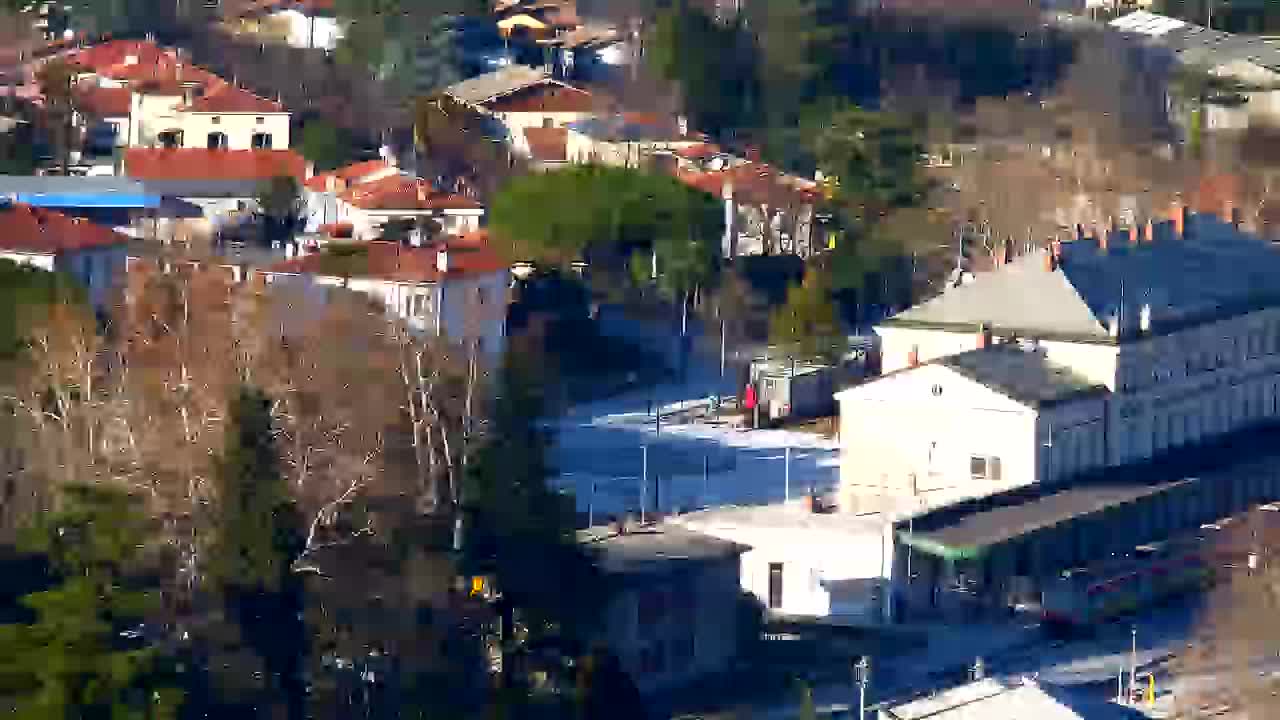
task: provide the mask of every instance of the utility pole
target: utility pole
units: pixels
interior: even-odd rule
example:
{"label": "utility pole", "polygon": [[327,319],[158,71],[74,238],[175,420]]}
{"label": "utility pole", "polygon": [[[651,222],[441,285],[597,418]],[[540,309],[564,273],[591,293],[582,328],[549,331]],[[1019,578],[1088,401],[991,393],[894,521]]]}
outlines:
{"label": "utility pole", "polygon": [[789,503],[790,500],[790,478],[791,456],[791,449],[789,446],[785,448],[784,455],[784,500]]}
{"label": "utility pole", "polygon": [[642,445],[642,471],[640,493],[640,520],[643,525],[645,519],[645,511],[647,498],[648,460],[648,444]]}
{"label": "utility pole", "polygon": [[1137,661],[1136,636],[1136,625],[1131,627],[1131,657],[1129,687],[1129,697],[1131,699],[1136,687]]}
{"label": "utility pole", "polygon": [[709,456],[704,454],[703,471],[702,504],[704,508],[709,506],[708,496],[709,478]]}
{"label": "utility pole", "polygon": [[870,664],[868,656],[863,655],[855,666],[855,681],[859,689],[858,716],[858,720],[865,720],[866,689],[869,683],[870,671]]}

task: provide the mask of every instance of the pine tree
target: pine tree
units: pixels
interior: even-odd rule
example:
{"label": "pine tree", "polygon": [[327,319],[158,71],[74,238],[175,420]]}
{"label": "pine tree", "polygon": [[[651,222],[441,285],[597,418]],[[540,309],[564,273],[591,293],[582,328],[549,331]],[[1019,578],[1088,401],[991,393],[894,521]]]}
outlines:
{"label": "pine tree", "polygon": [[[290,568],[301,547],[298,516],[280,470],[267,398],[257,390],[242,389],[232,406],[223,456],[219,467],[215,524],[218,535],[212,550],[211,573],[224,613],[206,629],[202,650],[211,669],[231,665],[231,676],[220,680],[225,696],[208,699],[214,704],[251,703],[261,711],[271,708],[281,709],[290,720],[303,717],[304,706],[303,669],[307,652],[301,583]],[[250,669],[260,663],[261,682]]]}
{"label": "pine tree", "polygon": [[[552,439],[542,425],[547,404],[543,391],[549,384],[534,363],[539,356],[516,346],[510,350],[500,377],[498,396],[491,413],[485,442],[469,467],[463,504],[469,517],[461,567],[464,573],[490,576],[500,596],[495,607],[501,618],[503,656],[501,687],[519,689],[520,681],[512,672],[512,659],[518,644],[547,643],[546,648],[558,643],[562,654],[577,656],[584,636],[582,631],[591,626],[593,605],[586,591],[599,586],[591,578],[592,568],[575,541],[572,501],[548,485],[552,473],[547,453]],[[517,643],[516,622],[524,628]]]}
{"label": "pine tree", "polygon": [[13,699],[13,717],[21,720],[171,718],[183,695],[167,683],[160,653],[135,632],[141,620],[158,606],[158,592],[139,586],[139,563],[146,538],[145,515],[132,499],[118,491],[86,486],[70,486],[64,492],[62,509],[41,519],[23,538],[21,549],[44,556],[55,579],[48,589],[23,596],[20,603],[35,617],[30,624],[0,625],[0,695]]}

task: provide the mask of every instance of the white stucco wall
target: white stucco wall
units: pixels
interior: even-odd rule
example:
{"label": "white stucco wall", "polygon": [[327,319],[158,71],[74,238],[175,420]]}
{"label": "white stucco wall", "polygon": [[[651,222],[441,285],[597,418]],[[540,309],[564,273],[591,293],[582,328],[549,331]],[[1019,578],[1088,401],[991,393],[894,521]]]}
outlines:
{"label": "white stucco wall", "polygon": [[499,120],[508,131],[511,145],[514,149],[522,154],[528,154],[529,148],[523,131],[528,128],[540,128],[548,126],[559,128],[592,117],[593,113],[581,112],[531,112],[503,112],[493,113],[494,117]]}
{"label": "white stucco wall", "polygon": [[290,140],[289,113],[242,114],[183,113],[181,121],[184,132],[184,148],[206,148],[208,144],[208,135],[216,131],[227,135],[228,150],[253,150],[252,139],[254,134],[263,133],[271,135],[271,149],[289,149]]}
{"label": "white stucco wall", "polygon": [[6,251],[0,253],[0,258],[6,259],[18,264],[33,266],[49,272],[54,272],[54,267],[55,259],[53,255],[43,254],[34,254]]}
{"label": "white stucco wall", "polygon": [[1118,374],[1120,391],[1111,404],[1109,420],[1110,463],[1114,465],[1144,459],[1169,449],[1191,444],[1280,416],[1277,405],[1280,394],[1280,308],[1268,308],[1241,316],[1199,326],[1174,334],[1125,344],[1121,349]]}
{"label": "white stucco wall", "polygon": [[505,350],[508,285],[510,281],[510,272],[504,269],[499,272],[448,278],[443,284],[440,334],[454,340],[478,339],[482,352],[497,357]]}
{"label": "white stucco wall", "polygon": [[460,235],[478,230],[484,213],[483,209],[470,210],[422,211],[368,211],[351,205],[339,199],[336,203],[336,219],[328,222],[350,222],[353,229],[353,238],[361,240],[372,240],[381,236],[381,227],[391,219],[423,217],[433,218],[440,222],[446,234]]}
{"label": "white stucco wall", "polygon": [[[928,365],[843,391],[838,396],[840,411],[841,467],[841,507],[856,508],[859,496],[932,494],[981,496],[1036,482],[1036,411],[984,387],[941,365]],[[974,479],[969,471],[972,456],[1000,458],[1000,480]]]}
{"label": "white stucco wall", "polygon": [[128,144],[132,147],[147,147],[159,144],[159,134],[171,130],[184,130],[184,115],[174,110],[185,99],[181,96],[158,95],[131,93],[131,119]]}
{"label": "white stucco wall", "polygon": [[[892,566],[890,561],[892,537],[877,516],[853,517],[847,514],[812,514],[798,504],[716,509],[682,516],[669,520],[697,532],[752,548],[741,556],[740,577],[743,590],[754,595],[772,616],[824,618],[844,624],[877,624],[881,618],[882,597]],[[781,605],[770,609],[770,565],[782,565]]]}
{"label": "white stucco wall", "polygon": [[293,9],[272,13],[269,17],[288,26],[287,44],[299,48],[315,48],[334,51],[343,34],[341,25],[336,18],[308,15]]}
{"label": "white stucco wall", "polygon": [[908,367],[908,357],[913,348],[918,349],[918,362],[922,364],[938,358],[956,354],[976,348],[978,341],[977,327],[967,332],[893,326],[881,326],[874,329],[880,338],[881,356],[881,371],[886,374]]}

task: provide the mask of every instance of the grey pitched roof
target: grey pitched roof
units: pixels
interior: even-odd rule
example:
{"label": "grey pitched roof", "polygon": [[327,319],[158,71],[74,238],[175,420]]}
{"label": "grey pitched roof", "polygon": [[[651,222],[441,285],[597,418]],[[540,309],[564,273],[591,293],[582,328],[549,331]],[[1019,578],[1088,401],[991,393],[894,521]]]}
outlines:
{"label": "grey pitched roof", "polygon": [[474,77],[452,85],[445,89],[446,94],[464,103],[475,105],[482,104],[491,100],[543,82],[556,82],[544,71],[523,65],[514,64],[495,71]]}
{"label": "grey pitched roof", "polygon": [[1214,66],[1237,61],[1248,61],[1265,68],[1280,71],[1280,47],[1264,38],[1231,34],[1150,12],[1137,11],[1111,21],[1109,26],[1122,32],[1144,36],[1149,42],[1168,48],[1182,63]]}
{"label": "grey pitched roof", "polygon": [[677,128],[672,125],[633,122],[622,116],[616,115],[605,118],[592,117],[568,124],[569,129],[596,140],[615,142],[660,142],[678,139],[679,133]]}
{"label": "grey pitched roof", "polygon": [[1063,243],[1061,264],[1052,272],[1045,268],[1045,251],[1032,252],[889,319],[885,324],[959,326],[974,328],[985,323],[996,329],[1029,336],[1081,338],[1109,342],[1112,319],[1119,317],[1121,339],[1137,328],[1142,306],[1150,306],[1151,332],[1159,333],[1261,307],[1280,304],[1280,252],[1270,242],[1240,232],[1212,216],[1195,216],[1188,220],[1188,237],[1174,238],[1171,232],[1157,232],[1156,242],[1130,246],[1123,231],[1113,238],[1105,251],[1089,240]]}
{"label": "grey pitched roof", "polygon": [[1042,351],[1035,349],[1023,349],[1018,344],[1008,343],[970,351],[939,359],[940,363],[979,383],[1031,407],[1039,407],[1067,400],[1088,394],[1107,392],[1107,388],[1090,382],[1073,373],[1070,369],[1049,363]]}

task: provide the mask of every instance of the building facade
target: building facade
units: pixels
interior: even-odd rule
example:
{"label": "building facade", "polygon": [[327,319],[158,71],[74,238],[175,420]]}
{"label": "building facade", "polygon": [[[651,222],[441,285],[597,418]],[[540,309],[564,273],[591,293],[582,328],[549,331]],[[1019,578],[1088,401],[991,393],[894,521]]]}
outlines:
{"label": "building facade", "polygon": [[1018,258],[886,321],[880,329],[885,377],[841,393],[842,490],[847,495],[927,492],[967,486],[966,494],[981,494],[1034,483],[1057,483],[1108,468],[1141,462],[1280,418],[1280,255],[1272,246],[1215,217],[1179,212],[1173,221],[1083,238]]}

